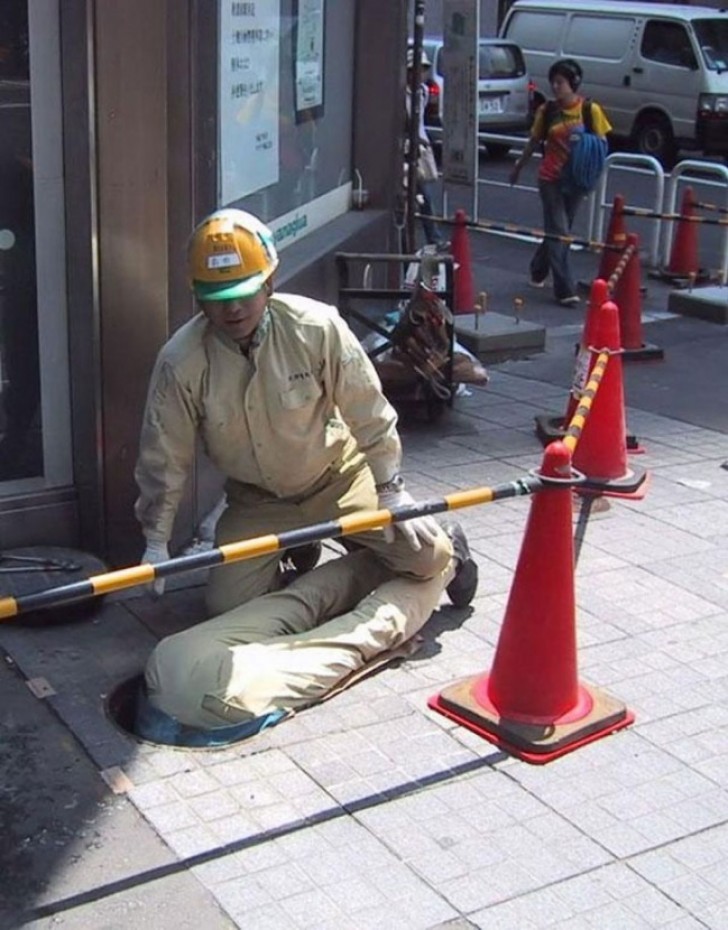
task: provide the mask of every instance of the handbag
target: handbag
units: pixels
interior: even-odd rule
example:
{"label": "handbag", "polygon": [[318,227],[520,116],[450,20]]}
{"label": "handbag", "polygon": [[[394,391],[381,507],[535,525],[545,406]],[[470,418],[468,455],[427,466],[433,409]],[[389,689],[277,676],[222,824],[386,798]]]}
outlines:
{"label": "handbag", "polygon": [[427,142],[420,142],[419,155],[417,165],[417,172],[418,180],[422,182],[428,182],[438,180],[438,169],[432,148]]}

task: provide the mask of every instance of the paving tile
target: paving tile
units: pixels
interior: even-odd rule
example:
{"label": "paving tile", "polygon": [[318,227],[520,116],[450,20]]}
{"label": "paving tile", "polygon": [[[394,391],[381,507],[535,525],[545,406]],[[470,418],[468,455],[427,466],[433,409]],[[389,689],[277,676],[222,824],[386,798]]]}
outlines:
{"label": "paving tile", "polygon": [[215,886],[214,892],[217,899],[234,920],[247,924],[247,917],[249,913],[261,908],[276,904],[266,890],[261,887],[254,877],[248,876],[242,876]]}
{"label": "paving tile", "polygon": [[164,835],[165,841],[180,859],[196,856],[200,854],[209,852],[219,848],[219,840],[211,830],[201,824],[178,830],[165,830]]}
{"label": "paving tile", "polygon": [[231,881],[246,875],[255,870],[248,869],[243,859],[243,852],[218,856],[206,862],[192,867],[191,871],[206,887],[211,888],[216,885]]}
{"label": "paving tile", "polygon": [[343,917],[342,910],[321,890],[312,890],[284,899],[281,903],[281,907],[293,926],[302,928],[317,927],[327,921],[337,921]]}

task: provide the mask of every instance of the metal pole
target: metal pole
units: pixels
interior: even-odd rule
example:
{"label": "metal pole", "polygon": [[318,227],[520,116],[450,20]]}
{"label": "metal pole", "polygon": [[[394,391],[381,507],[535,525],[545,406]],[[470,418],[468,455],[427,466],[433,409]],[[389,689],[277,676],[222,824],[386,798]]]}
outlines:
{"label": "metal pole", "polygon": [[406,235],[405,252],[414,253],[416,240],[415,231],[415,214],[417,210],[417,166],[419,150],[419,129],[422,112],[422,100],[420,89],[422,82],[421,61],[424,31],[425,0],[415,0],[413,39],[412,49],[413,53],[413,66],[409,74],[410,116],[408,131],[408,151],[406,165],[407,171],[406,214],[405,237]]}

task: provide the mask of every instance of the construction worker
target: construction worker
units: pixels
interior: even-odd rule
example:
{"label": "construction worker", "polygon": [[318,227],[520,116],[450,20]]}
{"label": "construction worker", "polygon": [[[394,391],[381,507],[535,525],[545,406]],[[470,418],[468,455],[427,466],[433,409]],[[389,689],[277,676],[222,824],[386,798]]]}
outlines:
{"label": "construction worker", "polygon": [[[169,558],[168,545],[177,508],[193,461],[198,437],[211,461],[226,477],[226,507],[216,527],[216,545],[291,530],[363,510],[398,507],[412,502],[400,473],[402,451],[395,411],[383,395],[378,375],[361,345],[334,307],[300,296],[274,293],[273,276],[279,262],[271,231],[252,214],[225,208],[204,219],[189,238],[188,275],[201,309],[160,350],[150,384],[135,475],[140,491],[135,510],[147,542],[142,561],[154,564]],[[477,585],[477,569],[459,525],[450,523],[446,531],[431,517],[425,516],[357,535],[356,542],[368,552],[343,556],[332,570],[325,565],[283,591],[278,552],[212,569],[207,590],[207,606],[223,642],[235,649],[283,636],[301,636],[336,617],[356,615],[356,634],[376,643],[375,652],[409,636],[427,620],[445,589],[456,606],[469,604]],[[202,725],[174,713],[172,696],[183,666],[177,640],[174,650],[163,642],[152,664],[150,701],[187,725]],[[184,634],[194,646],[190,661],[212,691],[219,688],[201,669],[220,674],[219,646],[206,623]],[[230,723],[239,695],[210,712],[222,724]],[[389,632],[372,638],[370,624],[377,628],[385,614]],[[297,606],[282,619],[277,610],[293,596]],[[368,567],[362,575],[347,568],[360,563]],[[306,674],[315,679],[319,665],[313,661]],[[173,656],[165,673],[164,653]],[[189,691],[190,675],[179,684]]]}

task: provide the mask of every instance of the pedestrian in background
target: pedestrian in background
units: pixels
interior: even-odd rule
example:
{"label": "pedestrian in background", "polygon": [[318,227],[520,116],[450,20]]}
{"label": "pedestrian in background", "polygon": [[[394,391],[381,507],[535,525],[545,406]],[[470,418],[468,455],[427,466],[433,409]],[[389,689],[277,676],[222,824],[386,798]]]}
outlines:
{"label": "pedestrian in background", "polygon": [[[537,148],[543,147],[543,155],[538,172],[538,185],[543,211],[543,227],[546,235],[530,261],[530,284],[534,287],[544,287],[551,272],[555,299],[564,306],[576,305],[580,302],[570,267],[570,244],[564,239],[570,235],[578,208],[584,196],[584,192],[565,185],[561,180],[570,154],[570,137],[575,131],[584,129],[584,99],[578,92],[583,80],[582,67],[573,59],[562,59],[552,64],[548,74],[554,102],[545,102],[537,109],[528,142],[510,174],[510,184],[517,183],[521,171]],[[590,131],[604,139],[612,127],[602,109],[597,103],[590,101]]]}
{"label": "pedestrian in background", "polygon": [[417,154],[416,189],[418,211],[422,217],[422,226],[427,244],[439,246],[444,244],[436,225],[430,218],[433,214],[433,184],[438,178],[438,169],[431,143],[425,128],[425,111],[430,93],[426,81],[431,63],[423,48],[421,52],[421,64],[417,75],[413,76],[414,62],[414,49],[410,47],[407,52],[406,113],[406,152],[410,134],[409,130],[413,112],[412,99],[412,84],[416,85],[419,96],[419,117],[417,134],[419,142],[419,150]]}

